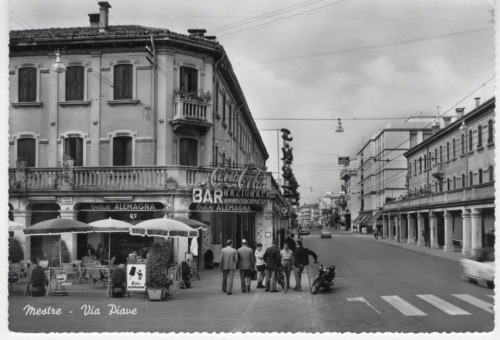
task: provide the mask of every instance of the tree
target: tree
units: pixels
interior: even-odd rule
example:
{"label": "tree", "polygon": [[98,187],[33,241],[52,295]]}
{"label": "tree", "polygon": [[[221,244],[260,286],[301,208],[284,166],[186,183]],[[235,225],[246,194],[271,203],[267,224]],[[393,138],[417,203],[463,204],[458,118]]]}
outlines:
{"label": "tree", "polygon": [[9,237],[8,242],[9,240],[9,260],[13,263],[18,263],[22,260],[24,259],[24,253],[20,240],[14,237]]}
{"label": "tree", "polygon": [[[60,259],[62,259],[62,263],[66,263],[70,262],[71,259],[68,248],[65,242],[66,241],[60,240],[60,242],[57,242],[52,252],[50,264],[54,267],[59,267],[61,266]],[[60,251],[61,248],[61,253]]]}

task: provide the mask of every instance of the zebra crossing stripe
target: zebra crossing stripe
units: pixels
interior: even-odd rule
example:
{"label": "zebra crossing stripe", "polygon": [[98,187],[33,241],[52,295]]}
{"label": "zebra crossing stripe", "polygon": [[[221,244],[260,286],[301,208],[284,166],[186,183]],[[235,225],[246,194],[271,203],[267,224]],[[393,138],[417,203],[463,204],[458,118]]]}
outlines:
{"label": "zebra crossing stripe", "polygon": [[486,311],[493,314],[493,305],[484,301],[467,294],[452,294],[452,296],[454,296],[477,307]]}
{"label": "zebra crossing stripe", "polygon": [[403,314],[406,316],[426,316],[426,314],[398,296],[381,296],[382,300],[383,299],[397,309]]}
{"label": "zebra crossing stripe", "polygon": [[450,315],[470,315],[470,313],[444,300],[433,295],[417,295],[417,296],[425,301],[441,310]]}

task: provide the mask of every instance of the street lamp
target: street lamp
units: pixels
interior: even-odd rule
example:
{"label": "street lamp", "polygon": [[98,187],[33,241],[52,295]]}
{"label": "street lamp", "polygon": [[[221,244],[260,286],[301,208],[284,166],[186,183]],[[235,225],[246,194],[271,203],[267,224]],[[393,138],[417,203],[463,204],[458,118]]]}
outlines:
{"label": "street lamp", "polygon": [[339,118],[338,118],[338,125],[335,131],[336,132],[344,132],[344,128],[343,130],[341,123],[341,119]]}
{"label": "street lamp", "polygon": [[61,58],[61,54],[59,49],[58,49],[55,51],[56,59],[55,63],[52,66],[52,71],[58,73],[62,73],[66,71],[66,66],[62,63]]}

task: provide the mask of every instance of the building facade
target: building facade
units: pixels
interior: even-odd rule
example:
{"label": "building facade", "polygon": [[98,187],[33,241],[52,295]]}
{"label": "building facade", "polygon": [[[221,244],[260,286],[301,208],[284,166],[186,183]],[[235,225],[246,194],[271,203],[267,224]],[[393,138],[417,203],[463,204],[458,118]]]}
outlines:
{"label": "building facade", "polygon": [[359,215],[353,220],[353,224],[366,228],[367,233],[372,230],[377,221],[381,222],[381,211],[387,199],[391,199],[406,193],[406,175],[407,167],[406,160],[403,155],[409,149],[431,136],[432,130],[430,125],[432,121],[432,117],[411,117],[402,123],[388,124],[383,130],[379,130],[369,141],[365,143],[357,154],[359,166],[357,170],[359,191]]}
{"label": "building facade", "polygon": [[[9,95],[9,206],[15,221],[25,226],[58,216],[88,223],[108,217],[134,222],[165,216],[195,218],[209,225],[209,229],[201,235],[198,243],[201,256],[208,248],[217,256],[222,244],[229,238],[238,246],[244,237],[253,245],[259,241],[267,247],[283,224],[279,213],[287,204],[271,174],[264,170],[268,154],[227,55],[214,36],[205,36],[205,30],[194,29],[183,35],[165,29],[131,25],[109,26],[109,2],[99,2],[100,13],[89,14],[90,23],[88,27],[40,29],[10,32]],[[70,234],[63,236],[74,260],[81,257],[88,242],[93,245],[111,239],[111,244],[122,253],[143,246],[146,241],[128,235]],[[45,257],[58,237],[32,236],[25,239],[25,254],[28,259]],[[178,254],[188,251],[187,243],[179,245]]]}
{"label": "building facade", "polygon": [[386,204],[383,209],[384,237],[400,242],[442,249],[446,252],[461,251],[463,255],[474,255],[474,249],[493,246],[495,213],[494,175],[495,163],[495,98],[490,99],[481,105],[477,97],[476,107],[464,116],[464,108],[457,109],[457,119],[452,123],[448,118],[443,129],[436,128],[433,136],[404,153],[408,163],[408,194],[395,201]]}

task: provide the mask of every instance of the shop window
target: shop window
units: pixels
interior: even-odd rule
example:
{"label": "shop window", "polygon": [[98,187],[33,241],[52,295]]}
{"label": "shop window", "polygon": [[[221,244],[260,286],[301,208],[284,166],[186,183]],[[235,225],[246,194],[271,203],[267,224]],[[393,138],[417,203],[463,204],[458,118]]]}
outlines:
{"label": "shop window", "polygon": [[492,182],[494,181],[494,170],[493,166],[489,166],[488,172],[489,174],[489,181]]}
{"label": "shop window", "polygon": [[185,92],[187,93],[196,94],[198,93],[198,70],[194,68],[182,66],[180,68],[180,89]]}
{"label": "shop window", "polygon": [[25,161],[27,167],[36,167],[36,142],[34,138],[21,138],[17,140],[17,160]]}
{"label": "shop window", "polygon": [[478,148],[482,147],[482,127],[480,124],[478,127],[478,137],[477,146]]}
{"label": "shop window", "polygon": [[184,138],[180,138],[180,165],[189,166],[197,166],[198,141],[192,139]]}
{"label": "shop window", "polygon": [[19,71],[18,94],[18,102],[36,102],[37,82],[37,72],[36,68],[32,67],[27,67],[25,68],[20,68]]}
{"label": "shop window", "polygon": [[133,89],[133,66],[128,64],[122,65],[116,65],[114,68],[114,82],[113,86],[114,92],[114,100],[134,99],[132,95]]}
{"label": "shop window", "polygon": [[113,166],[128,166],[132,165],[132,137],[122,136],[118,137],[113,137]]}
{"label": "shop window", "polygon": [[84,98],[84,66],[71,66],[67,68],[66,72],[65,95],[65,101],[82,101]]}
{"label": "shop window", "polygon": [[68,155],[75,160],[74,166],[83,166],[83,138],[79,137],[70,137],[64,139],[64,155]]}
{"label": "shop window", "polygon": [[478,171],[478,184],[482,184],[483,182],[483,171],[484,170],[480,169]]}
{"label": "shop window", "polygon": [[488,123],[488,143],[492,143],[493,142],[494,134],[493,128],[494,128],[493,124],[493,120],[489,120]]}

